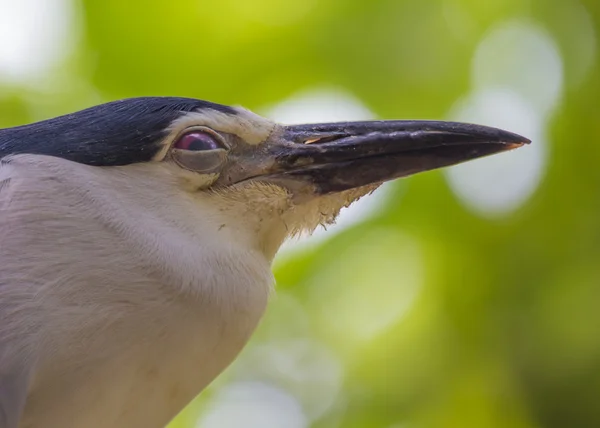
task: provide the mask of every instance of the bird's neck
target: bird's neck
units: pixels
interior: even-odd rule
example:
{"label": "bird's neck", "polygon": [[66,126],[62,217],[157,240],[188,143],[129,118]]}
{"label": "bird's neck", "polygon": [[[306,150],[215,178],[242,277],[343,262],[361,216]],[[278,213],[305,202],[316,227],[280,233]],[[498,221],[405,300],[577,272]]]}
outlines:
{"label": "bird's neck", "polygon": [[242,186],[217,192],[204,194],[199,202],[218,214],[213,220],[213,228],[216,228],[218,234],[238,242],[262,253],[269,261],[273,259],[279,248],[291,232],[291,225],[286,223],[285,213],[293,208],[290,196],[284,189],[276,186],[254,183],[249,183]]}

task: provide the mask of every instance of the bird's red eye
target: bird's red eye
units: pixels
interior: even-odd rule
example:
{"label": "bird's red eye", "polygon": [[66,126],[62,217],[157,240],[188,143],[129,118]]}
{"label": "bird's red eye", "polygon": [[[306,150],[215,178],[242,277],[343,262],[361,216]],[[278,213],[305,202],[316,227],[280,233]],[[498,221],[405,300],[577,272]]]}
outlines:
{"label": "bird's red eye", "polygon": [[192,151],[196,151],[213,150],[222,148],[221,144],[217,140],[214,136],[206,132],[201,132],[195,131],[181,136],[176,142],[173,147],[178,149]]}

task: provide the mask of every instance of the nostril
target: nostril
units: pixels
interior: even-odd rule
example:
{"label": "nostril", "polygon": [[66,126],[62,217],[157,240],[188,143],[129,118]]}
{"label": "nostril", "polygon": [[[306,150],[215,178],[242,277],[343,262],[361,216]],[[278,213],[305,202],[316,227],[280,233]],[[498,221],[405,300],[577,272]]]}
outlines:
{"label": "nostril", "polygon": [[349,136],[347,135],[329,135],[327,136],[317,137],[306,139],[303,144],[311,144],[320,143],[320,144],[329,142],[341,139]]}

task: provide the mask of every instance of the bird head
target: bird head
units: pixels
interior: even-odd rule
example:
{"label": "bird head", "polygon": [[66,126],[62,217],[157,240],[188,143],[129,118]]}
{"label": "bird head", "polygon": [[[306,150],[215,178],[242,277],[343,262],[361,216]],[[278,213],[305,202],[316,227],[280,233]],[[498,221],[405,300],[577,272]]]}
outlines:
{"label": "bird head", "polygon": [[526,138],[499,129],[469,124],[434,121],[376,121],[289,125],[274,123],[247,110],[188,98],[162,97],[145,97],[116,101],[45,121],[0,131],[0,156],[23,153],[52,156],[88,166],[119,170],[121,176],[130,172],[138,184],[140,192],[157,191],[167,182],[171,190],[187,200],[196,201],[213,214],[198,213],[198,218],[189,220],[208,222],[215,231],[230,229],[241,235],[251,235],[253,243],[271,259],[285,238],[334,222],[339,211],[386,181],[513,149],[529,142]]}

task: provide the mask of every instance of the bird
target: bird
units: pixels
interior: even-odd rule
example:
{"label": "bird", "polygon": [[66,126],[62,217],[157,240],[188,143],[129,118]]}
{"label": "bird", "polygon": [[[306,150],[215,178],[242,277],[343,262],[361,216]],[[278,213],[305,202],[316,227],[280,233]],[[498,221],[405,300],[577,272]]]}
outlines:
{"label": "bird", "polygon": [[237,357],[259,323],[275,287],[271,264],[284,240],[334,222],[339,211],[387,181],[518,148],[531,141],[508,131],[474,124],[423,120],[382,120],[286,125],[277,123],[243,108],[183,97],[139,97],[112,101],[54,118],[0,130],[0,428],[163,428]]}

